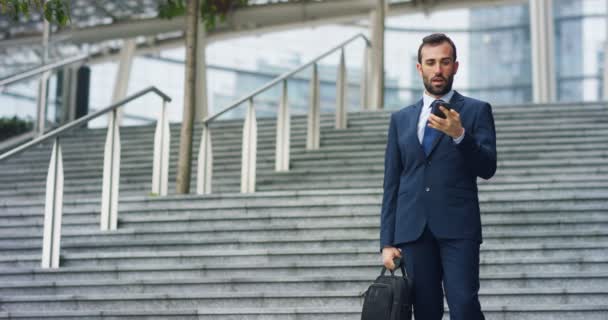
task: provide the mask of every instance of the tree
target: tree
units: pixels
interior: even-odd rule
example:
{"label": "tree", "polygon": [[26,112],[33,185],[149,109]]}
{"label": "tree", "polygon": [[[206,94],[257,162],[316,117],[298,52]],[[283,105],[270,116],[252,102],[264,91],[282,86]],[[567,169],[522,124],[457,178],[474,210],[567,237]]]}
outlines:
{"label": "tree", "polygon": [[186,14],[186,31],[185,35],[186,43],[184,103],[182,125],[180,136],[180,146],[176,182],[176,192],[179,194],[189,194],[190,188],[192,153],[193,127],[194,121],[196,98],[196,77],[197,67],[196,54],[198,43],[198,34],[197,15],[200,15],[200,17],[205,24],[207,31],[215,27],[217,18],[224,20],[228,12],[239,6],[246,5],[249,0],[164,0],[159,5],[159,17],[169,19],[177,16]]}
{"label": "tree", "polygon": [[[200,17],[205,24],[207,30],[212,30],[216,25],[217,21],[224,21],[228,13],[237,8],[248,4],[249,0],[199,0],[199,9]],[[158,12],[158,16],[161,18],[170,19],[177,16],[186,15],[186,0],[163,0],[159,3]]]}
{"label": "tree", "polygon": [[67,25],[70,21],[70,11],[69,0],[46,0],[48,1],[40,0],[0,0],[0,12],[3,14],[7,14],[17,21],[23,16],[29,18],[32,11],[39,11],[48,22],[63,26]]}

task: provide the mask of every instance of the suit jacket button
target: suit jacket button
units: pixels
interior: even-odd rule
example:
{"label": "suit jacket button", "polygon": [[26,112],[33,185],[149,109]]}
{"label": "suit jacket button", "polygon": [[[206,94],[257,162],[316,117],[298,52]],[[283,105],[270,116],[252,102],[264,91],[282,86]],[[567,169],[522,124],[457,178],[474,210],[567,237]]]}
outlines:
{"label": "suit jacket button", "polygon": [[428,192],[430,192],[430,187],[426,187],[425,191]]}

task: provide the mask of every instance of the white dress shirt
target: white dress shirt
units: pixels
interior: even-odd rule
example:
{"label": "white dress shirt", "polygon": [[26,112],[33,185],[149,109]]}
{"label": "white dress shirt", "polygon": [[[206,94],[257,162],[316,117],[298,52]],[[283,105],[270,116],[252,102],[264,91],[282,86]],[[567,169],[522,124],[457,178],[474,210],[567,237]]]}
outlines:
{"label": "white dress shirt", "polygon": [[[425,91],[423,95],[423,106],[419,117],[417,131],[418,137],[421,144],[424,136],[424,132],[427,125],[428,119],[431,113],[431,104],[436,100],[440,99],[448,103],[449,103],[454,93],[454,90],[452,90],[440,98],[436,98],[429,95]],[[463,134],[459,137],[452,140],[458,145],[464,138],[464,129]]]}

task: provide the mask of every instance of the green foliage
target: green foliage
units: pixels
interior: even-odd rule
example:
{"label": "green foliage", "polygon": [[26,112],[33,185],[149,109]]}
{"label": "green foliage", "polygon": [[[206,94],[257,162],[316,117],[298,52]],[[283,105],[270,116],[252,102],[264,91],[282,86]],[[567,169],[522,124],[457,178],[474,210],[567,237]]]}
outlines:
{"label": "green foliage", "polygon": [[[225,21],[226,15],[231,11],[238,7],[245,6],[248,4],[248,0],[200,0],[200,14],[201,18],[205,24],[207,30],[211,30],[214,29],[218,20],[222,22]],[[158,8],[159,14],[157,15],[161,18],[170,19],[174,17],[184,15],[186,11],[186,0],[161,0]]]}
{"label": "green foliage", "polygon": [[3,14],[7,14],[13,18],[16,22],[22,16],[29,18],[32,11],[37,11],[41,12],[45,19],[50,22],[62,26],[67,25],[70,21],[70,13],[69,0],[46,0],[48,1],[40,0],[0,0],[0,12]]}
{"label": "green foliage", "polygon": [[6,139],[32,130],[33,126],[33,121],[29,120],[20,119],[15,116],[11,118],[5,118],[7,117],[0,118],[0,140],[4,140]]}

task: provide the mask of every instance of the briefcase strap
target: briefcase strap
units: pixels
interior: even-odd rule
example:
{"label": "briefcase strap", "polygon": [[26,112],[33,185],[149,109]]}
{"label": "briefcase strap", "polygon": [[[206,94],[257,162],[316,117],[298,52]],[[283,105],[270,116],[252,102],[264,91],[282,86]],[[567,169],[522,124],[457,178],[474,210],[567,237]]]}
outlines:
{"label": "briefcase strap", "polygon": [[[408,278],[408,276],[403,263],[401,258],[395,258],[393,261],[396,267],[400,269],[404,277]],[[381,275],[382,276],[384,276],[387,270],[387,268],[383,266],[382,268]],[[391,275],[394,276],[395,272],[394,270],[390,270]]]}

